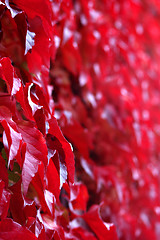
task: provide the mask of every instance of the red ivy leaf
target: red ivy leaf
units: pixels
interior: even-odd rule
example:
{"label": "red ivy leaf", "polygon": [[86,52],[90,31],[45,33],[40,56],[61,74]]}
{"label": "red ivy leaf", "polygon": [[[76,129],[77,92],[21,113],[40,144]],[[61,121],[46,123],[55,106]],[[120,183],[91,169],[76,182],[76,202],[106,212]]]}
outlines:
{"label": "red ivy leaf", "polygon": [[22,87],[21,82],[22,81],[18,78],[17,77],[14,71],[14,69],[12,65],[11,64],[11,60],[8,58],[2,58],[0,62],[0,77],[6,82],[9,94],[14,95],[19,91],[20,91],[21,87]]}
{"label": "red ivy leaf", "polygon": [[10,201],[10,209],[13,220],[21,224],[22,225],[24,225],[28,219],[28,217],[36,217],[36,213],[37,213],[34,202],[30,203],[27,205],[22,195],[21,186],[21,182],[22,184],[21,178],[19,181],[9,188],[9,189],[12,193]]}
{"label": "red ivy leaf", "polygon": [[5,186],[4,182],[0,180],[0,218],[3,219],[7,217],[8,209],[9,208],[10,196],[11,196],[10,191],[9,193],[6,189],[5,191],[4,185]]}
{"label": "red ivy leaf", "polygon": [[1,155],[0,156],[0,179],[3,180],[4,184],[5,182],[5,187],[8,187],[8,174],[7,169],[5,165],[5,161]]}
{"label": "red ivy leaf", "polygon": [[99,240],[118,240],[115,228],[116,227],[112,224],[107,223],[103,222],[100,216],[100,207],[97,205],[93,205],[90,209],[83,217],[84,219],[92,230],[95,233]]}
{"label": "red ivy leaf", "polygon": [[12,2],[18,6],[21,9],[32,19],[38,16],[44,20],[46,20],[50,25],[51,17],[50,5],[49,1],[37,0],[27,0],[29,1],[21,0],[12,0]]}
{"label": "red ivy leaf", "polygon": [[86,211],[86,210],[88,199],[89,198],[87,189],[85,185],[81,183],[75,183],[74,185],[70,186],[70,205],[69,205],[72,211],[75,211],[76,214],[76,210],[81,211]]}
{"label": "red ivy leaf", "polygon": [[68,177],[69,181],[74,182],[74,171],[75,173],[74,158],[73,153],[70,145],[64,137],[61,132],[56,119],[53,117],[48,121],[49,125],[48,133],[54,136],[58,139],[62,146],[62,148],[64,152],[64,159],[67,169],[68,173]]}
{"label": "red ivy leaf", "polygon": [[37,129],[30,122],[24,121],[22,121],[17,123],[17,127],[22,136],[23,141],[26,145],[26,149],[22,171],[22,181],[24,192],[24,194],[26,194],[28,189],[28,187],[32,179],[35,175],[38,170],[38,166],[42,161],[46,167],[47,163],[47,155],[48,153],[46,143],[44,138],[41,132]]}
{"label": "red ivy leaf", "polygon": [[57,201],[59,201],[60,187],[60,179],[56,168],[51,158],[49,161],[49,163],[47,167],[47,189],[55,195]]}
{"label": "red ivy leaf", "polygon": [[0,239],[6,240],[10,239],[15,240],[35,240],[37,239],[35,235],[27,229],[28,228],[23,227],[17,223],[10,219],[4,219],[4,220],[0,222]]}
{"label": "red ivy leaf", "polygon": [[22,140],[21,134],[18,132],[17,127],[14,121],[12,121],[11,114],[8,108],[4,107],[5,106],[0,106],[0,121],[5,131],[3,134],[3,142],[6,152],[8,152],[8,166],[9,166],[11,162],[11,169],[13,166],[13,161],[15,158],[21,167],[21,159],[20,152]]}

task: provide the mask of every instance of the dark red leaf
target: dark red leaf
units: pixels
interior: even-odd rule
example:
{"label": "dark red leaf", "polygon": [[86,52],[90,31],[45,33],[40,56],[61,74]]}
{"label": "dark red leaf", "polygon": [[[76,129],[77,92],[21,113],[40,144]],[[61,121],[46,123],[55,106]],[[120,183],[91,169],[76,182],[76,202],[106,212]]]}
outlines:
{"label": "dark red leaf", "polygon": [[5,185],[3,181],[1,179],[0,182],[0,216],[1,220],[2,220],[7,217],[9,207],[10,201],[10,199],[11,193],[4,188]]}
{"label": "dark red leaf", "polygon": [[8,187],[8,174],[5,161],[3,157],[0,155],[0,179],[5,183],[5,187]]}

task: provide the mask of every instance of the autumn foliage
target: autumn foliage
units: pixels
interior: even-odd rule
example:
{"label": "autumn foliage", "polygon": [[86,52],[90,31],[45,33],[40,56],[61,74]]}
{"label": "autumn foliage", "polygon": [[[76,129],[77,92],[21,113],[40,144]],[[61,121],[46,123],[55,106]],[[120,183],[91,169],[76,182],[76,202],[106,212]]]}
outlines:
{"label": "autumn foliage", "polygon": [[5,240],[89,240],[159,240],[160,232],[160,129],[160,4],[158,0],[100,0],[1,0],[0,5],[0,239]]}

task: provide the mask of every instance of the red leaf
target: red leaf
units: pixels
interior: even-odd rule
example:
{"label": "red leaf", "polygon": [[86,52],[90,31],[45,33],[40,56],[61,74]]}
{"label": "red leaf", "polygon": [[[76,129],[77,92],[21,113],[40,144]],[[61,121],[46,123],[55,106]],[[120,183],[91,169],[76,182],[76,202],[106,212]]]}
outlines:
{"label": "red leaf", "polygon": [[[32,180],[32,181],[29,187],[27,197],[34,199],[34,200],[36,204],[43,212],[48,214],[49,215],[54,216],[54,206],[55,198],[54,196],[55,192],[53,193],[48,189],[48,185],[54,185],[54,181],[50,183],[49,182],[50,179],[47,178],[46,173],[44,178],[44,168],[43,164],[40,164],[37,172]],[[56,188],[53,186],[52,189]],[[52,174],[55,174],[53,171]],[[58,194],[57,192],[56,195]],[[56,182],[55,184],[57,184]]]}
{"label": "red leaf", "polygon": [[60,187],[60,179],[56,168],[51,158],[49,161],[49,163],[47,167],[47,171],[46,175],[47,181],[47,189],[52,193],[55,195],[57,201],[59,201]]}
{"label": "red leaf", "polygon": [[[48,133],[56,137],[59,141],[61,145],[62,150],[58,149],[57,150],[64,151],[64,158],[62,155],[61,157],[65,159],[63,159],[66,165],[68,173],[68,177],[69,181],[74,182],[74,171],[75,173],[74,159],[70,144],[67,141],[62,134],[58,126],[56,119],[53,117],[48,121],[49,125]],[[60,151],[59,154],[61,155]]]}
{"label": "red leaf", "polygon": [[66,181],[67,179],[67,170],[66,165],[64,161],[64,156],[65,158],[64,151],[61,144],[56,137],[53,136],[49,134],[48,133],[46,139],[48,150],[48,156],[49,160],[51,158],[54,164],[59,175],[60,185],[60,189]]}
{"label": "red leaf", "polygon": [[11,60],[8,58],[2,58],[0,62],[0,75],[3,80],[5,80],[5,81],[7,85],[9,94],[13,95],[17,95],[16,94],[19,90],[20,92],[21,86],[22,88],[21,81],[16,75],[14,71],[14,69],[12,65],[11,64]]}
{"label": "red leaf", "polygon": [[8,153],[8,166],[9,166],[11,162],[11,169],[13,166],[13,161],[15,158],[21,167],[22,162],[21,164],[20,148],[21,150],[22,139],[21,135],[18,131],[15,122],[13,122],[11,116],[12,118],[11,113],[8,108],[1,106],[0,107],[0,120],[3,127],[5,131],[3,134],[3,142],[5,149]]}
{"label": "red leaf", "polygon": [[28,240],[35,240],[37,239],[35,235],[27,229],[28,228],[23,227],[17,223],[10,219],[4,219],[4,220],[0,222],[0,239],[6,240],[10,239],[17,240],[23,240],[21,239]]}
{"label": "red leaf", "polygon": [[42,88],[36,84],[31,83],[27,83],[24,90],[25,94],[26,100],[27,105],[30,107],[33,117],[34,115],[37,111],[41,109],[43,110],[45,115],[46,115],[47,117],[50,112],[49,107],[44,94]]}
{"label": "red leaf", "polygon": [[10,194],[11,196],[10,192],[6,191],[8,190],[5,190],[4,186],[5,186],[4,182],[0,180],[0,216],[1,220],[7,217],[9,207],[10,199]]}
{"label": "red leaf", "polygon": [[75,211],[76,214],[78,209],[79,212],[80,211],[86,211],[86,210],[88,199],[89,198],[87,189],[85,185],[81,183],[75,183],[75,184],[70,186],[70,205],[71,211]]}
{"label": "red leaf", "polygon": [[71,38],[64,46],[63,44],[62,51],[62,56],[63,54],[62,60],[64,65],[72,74],[77,75],[79,74],[81,67],[81,58],[79,52],[80,51],[76,48],[78,47],[74,47],[73,41]]}
{"label": "red leaf", "polygon": [[38,166],[42,161],[46,167],[47,163],[47,155],[48,153],[46,143],[44,138],[41,132],[33,126],[34,125],[29,122],[23,121],[17,123],[17,127],[22,136],[23,141],[26,145],[26,149],[23,166],[22,171],[22,181],[24,193],[25,194],[27,193],[28,187],[32,179],[35,175],[38,170]]}
{"label": "red leaf", "polygon": [[[1,104],[7,106],[10,110],[14,110],[13,109],[12,105],[15,106],[16,102],[19,102],[24,112],[25,116],[26,117],[32,120],[33,120],[33,118],[29,111],[30,110],[26,104],[25,101],[23,89],[21,79],[18,78],[15,72],[15,70],[11,64],[11,60],[8,58],[2,58],[0,62],[0,76],[5,82],[7,86],[8,94],[15,97],[16,101],[13,103],[13,98],[9,98],[4,100],[6,101]],[[16,112],[16,116],[18,113],[19,112]],[[8,104],[7,102],[8,99]]]}
{"label": "red leaf", "polygon": [[50,25],[51,19],[51,12],[50,5],[49,1],[45,0],[46,1],[40,0],[27,0],[29,1],[21,0],[12,0],[12,2],[13,2],[21,9],[32,19],[36,17],[37,16],[41,17],[44,21],[45,19]]}
{"label": "red leaf", "polygon": [[5,161],[1,155],[0,156],[0,179],[5,183],[5,187],[8,187],[8,174],[7,169],[5,165]]}
{"label": "red leaf", "polygon": [[84,130],[79,122],[72,119],[68,124],[66,123],[62,128],[63,133],[72,143],[79,151],[85,159],[88,159],[89,157],[89,141],[88,136]]}
{"label": "red leaf", "polygon": [[10,204],[10,209],[13,220],[23,225],[25,224],[29,216],[30,217],[36,217],[36,213],[37,213],[34,202],[31,202],[27,205],[22,194],[21,188],[21,184],[22,182],[20,179],[19,181],[9,188],[12,193],[11,195]]}
{"label": "red leaf", "polygon": [[103,222],[100,216],[100,209],[98,205],[93,205],[90,209],[83,217],[84,219],[92,230],[95,233],[99,240],[116,240],[116,239],[118,240],[115,228],[116,227],[112,224],[107,223]]}

